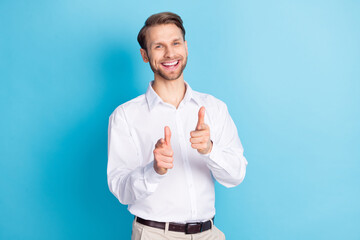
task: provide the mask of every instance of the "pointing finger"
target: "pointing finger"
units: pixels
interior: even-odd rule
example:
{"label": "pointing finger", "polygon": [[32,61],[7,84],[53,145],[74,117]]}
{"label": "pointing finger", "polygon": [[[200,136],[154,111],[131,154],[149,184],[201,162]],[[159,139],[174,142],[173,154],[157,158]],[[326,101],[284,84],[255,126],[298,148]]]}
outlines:
{"label": "pointing finger", "polygon": [[196,128],[196,130],[200,130],[201,129],[201,125],[204,124],[205,111],[205,107],[203,106],[199,109],[198,116],[198,120]]}
{"label": "pointing finger", "polygon": [[165,139],[165,143],[168,145],[170,145],[171,133],[170,129],[167,125],[164,129]]}

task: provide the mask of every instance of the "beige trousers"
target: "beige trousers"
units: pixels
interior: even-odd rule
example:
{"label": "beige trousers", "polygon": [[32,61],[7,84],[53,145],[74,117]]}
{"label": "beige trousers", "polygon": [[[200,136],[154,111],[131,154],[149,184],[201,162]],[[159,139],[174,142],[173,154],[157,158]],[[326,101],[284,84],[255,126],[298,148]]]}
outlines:
{"label": "beige trousers", "polygon": [[159,229],[147,226],[139,223],[134,220],[133,224],[131,240],[173,240],[171,239],[181,240],[225,240],[225,235],[217,228],[213,224],[211,229],[200,233],[194,234],[187,234],[179,232],[172,231],[168,231],[168,223],[166,226],[166,230]]}

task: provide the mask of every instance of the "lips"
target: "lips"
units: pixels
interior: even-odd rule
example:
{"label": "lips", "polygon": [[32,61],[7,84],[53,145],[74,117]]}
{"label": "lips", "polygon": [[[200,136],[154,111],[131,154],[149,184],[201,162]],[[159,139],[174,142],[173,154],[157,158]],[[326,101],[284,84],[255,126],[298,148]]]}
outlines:
{"label": "lips", "polygon": [[180,61],[179,60],[175,60],[173,61],[169,61],[161,63],[162,66],[166,69],[167,69],[171,70],[176,69],[179,64]]}

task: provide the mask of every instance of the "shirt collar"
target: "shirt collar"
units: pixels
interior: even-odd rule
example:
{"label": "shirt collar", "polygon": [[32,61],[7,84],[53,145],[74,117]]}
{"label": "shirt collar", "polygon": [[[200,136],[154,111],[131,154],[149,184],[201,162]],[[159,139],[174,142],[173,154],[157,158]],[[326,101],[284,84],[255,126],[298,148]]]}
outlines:
{"label": "shirt collar", "polygon": [[[152,85],[154,81],[151,81],[145,94],[150,112],[155,106],[163,101],[154,90],[152,87]],[[184,81],[184,82],[186,86],[186,90],[185,95],[182,101],[184,104],[192,100],[197,104],[199,105],[201,104],[199,100],[193,91],[188,83]]]}

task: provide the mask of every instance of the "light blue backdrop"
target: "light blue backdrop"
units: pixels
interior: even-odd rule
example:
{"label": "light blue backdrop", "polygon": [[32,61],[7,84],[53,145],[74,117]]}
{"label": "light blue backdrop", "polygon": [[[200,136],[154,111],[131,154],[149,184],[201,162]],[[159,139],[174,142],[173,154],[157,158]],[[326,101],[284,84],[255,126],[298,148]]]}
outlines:
{"label": "light blue backdrop", "polygon": [[360,126],[360,1],[223,1],[120,1],[108,0],[20,1],[0,0],[0,78],[1,82],[0,185],[0,239],[130,239],[132,217],[108,190],[106,179],[108,117],[116,106],[144,92],[153,75],[148,65],[142,62],[136,37],[145,20],[150,14],[162,11],[173,11],[181,15],[185,24],[189,49],[189,61],[184,77],[195,90],[210,93],[226,102],[237,126],[249,164],[245,181],[238,187],[229,190],[217,184],[216,223],[230,240],[245,239],[360,239]]}

